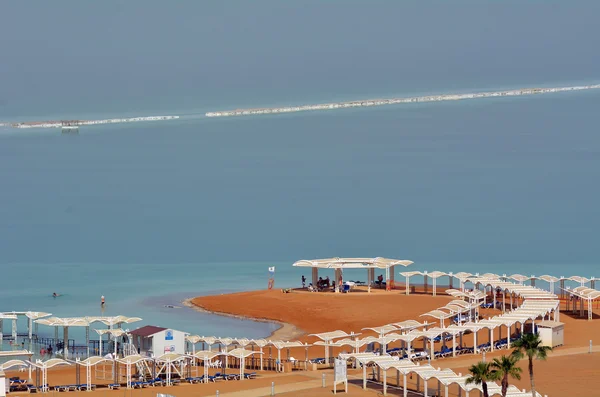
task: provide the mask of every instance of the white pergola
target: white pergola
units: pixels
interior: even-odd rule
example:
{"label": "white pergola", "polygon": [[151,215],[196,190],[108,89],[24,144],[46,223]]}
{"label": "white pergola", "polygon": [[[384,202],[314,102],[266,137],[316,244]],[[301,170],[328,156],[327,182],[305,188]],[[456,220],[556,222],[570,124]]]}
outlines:
{"label": "white pergola", "polygon": [[[600,298],[600,291],[585,286],[581,286],[573,289],[565,289],[566,292],[580,299],[580,315],[583,316],[584,308],[583,301],[587,301],[587,307],[588,321],[591,321],[593,318],[593,313],[592,309],[593,301]],[[574,312],[578,308],[576,307],[577,301],[573,301],[574,308]]]}
{"label": "white pergola", "polygon": [[[352,359],[361,363],[363,368],[363,389],[366,389],[367,382],[366,365],[371,364],[377,366],[378,370],[382,370],[383,374],[382,386],[383,388],[383,396],[387,395],[387,371],[392,370],[396,370],[396,384],[400,386],[400,375],[403,374],[403,384],[402,388],[404,397],[408,397],[409,392],[407,382],[408,375],[413,374],[417,375],[416,394],[430,395],[428,388],[428,380],[438,380],[438,391],[435,395],[449,397],[449,385],[456,384],[459,388],[459,392],[464,391],[466,396],[469,397],[470,393],[475,390],[481,394],[482,390],[482,385],[468,384],[466,381],[468,377],[461,374],[456,374],[450,369],[435,368],[430,365],[422,365],[416,364],[408,360],[397,360],[390,356],[379,356],[367,353],[351,353],[349,354],[340,354],[340,358],[346,360]],[[521,391],[513,385],[509,385],[507,396],[514,397],[530,397],[532,392]],[[499,395],[501,392],[501,386],[494,382],[488,382],[488,389],[490,396]],[[420,381],[423,381],[423,391],[420,390]],[[543,397],[538,393],[536,393],[537,397]]]}
{"label": "white pergola", "polygon": [[240,368],[239,379],[242,380],[244,379],[245,359],[255,354],[259,354],[261,355],[264,353],[256,351],[246,350],[242,348],[237,348],[230,351],[228,352],[229,356],[236,358],[240,360]]}
{"label": "white pergola", "polygon": [[208,374],[209,363],[216,357],[218,357],[228,353],[217,352],[219,351],[201,350],[203,351],[198,351],[194,353],[193,358],[203,361],[204,373],[202,380],[204,383],[208,383],[208,379],[209,373]]}
{"label": "white pergola", "polygon": [[18,316],[23,316],[27,317],[28,321],[28,335],[30,342],[33,336],[33,321],[37,320],[42,318],[51,316],[51,313],[29,311],[21,312],[13,311],[9,312],[0,313],[0,340],[4,339],[3,338],[3,320],[12,320],[12,330],[11,328],[12,339],[16,341],[17,337],[17,324]]}
{"label": "white pergola", "polygon": [[339,292],[339,286],[338,282],[342,277],[343,269],[366,269],[368,272],[368,280],[367,284],[370,292],[371,285],[374,281],[374,273],[375,269],[385,269],[386,273],[386,285],[391,286],[394,281],[394,277],[393,268],[398,265],[405,267],[415,263],[409,260],[401,260],[378,257],[374,258],[342,258],[337,257],[333,258],[308,260],[299,260],[292,265],[298,267],[307,267],[312,268],[312,281],[313,285],[317,285],[318,279],[318,269],[334,269],[335,273],[334,279],[334,283],[336,287],[336,292]]}
{"label": "white pergola", "polygon": [[72,365],[68,361],[56,358],[45,361],[37,360],[35,362],[29,361],[28,362],[29,365],[41,371],[42,375],[42,382],[41,380],[42,386],[38,385],[41,391],[46,393],[48,390],[48,378],[47,373],[48,369],[52,368],[56,366],[65,365]]}
{"label": "white pergola", "polygon": [[[92,380],[91,372],[91,368],[95,366],[108,360],[105,358],[98,356],[93,356],[81,361],[78,357],[75,361],[69,360],[65,360],[77,366],[81,366],[85,367],[86,371],[86,390],[91,390],[91,383],[92,385],[91,378]],[[76,374],[79,375],[79,373]]]}
{"label": "white pergola", "polygon": [[[136,365],[137,367],[141,363],[146,364],[150,361],[155,361],[152,358],[139,355],[131,355],[126,357],[114,360],[117,364],[121,364],[125,365],[126,369],[126,387],[131,389],[132,385],[132,372],[131,365]],[[113,374],[115,378],[114,381],[117,382],[118,371],[115,366]],[[169,373],[168,378],[170,382],[170,371]]]}
{"label": "white pergola", "polygon": [[[172,368],[181,377],[179,378],[184,378],[184,374],[182,372],[182,362],[191,358],[187,355],[174,353],[166,353],[153,359],[158,366],[156,374],[157,375],[164,373],[166,377],[165,384],[168,386],[172,385]],[[178,369],[176,364],[180,364],[180,368]],[[127,357],[123,359],[124,361]]]}
{"label": "white pergola", "polygon": [[[103,335],[108,334],[110,339],[112,337],[114,340],[127,334],[125,330],[118,328],[114,329],[96,329],[95,331],[99,336],[99,351],[98,356],[102,356],[103,351],[102,347],[103,343],[102,339]],[[114,347],[114,354],[116,358],[117,352],[117,345],[115,342]]]}
{"label": "white pergola", "polygon": [[86,327],[86,337],[87,357],[90,357],[89,344],[89,334],[90,326],[95,323],[102,323],[106,325],[111,329],[124,323],[131,323],[143,320],[138,317],[128,317],[120,315],[112,317],[91,316],[66,318],[52,317],[35,320],[35,323],[55,327],[55,339],[58,339],[58,327],[63,327],[64,337],[63,357],[68,358],[68,329],[71,327]]}
{"label": "white pergola", "polygon": [[0,369],[7,369],[14,366],[23,366],[19,363],[24,363],[24,367],[25,366],[29,366],[28,378],[31,382],[31,367],[27,363],[30,362],[34,353],[30,351],[26,350],[14,350],[10,351],[0,351],[0,358],[26,357],[27,357],[28,361],[16,360],[10,360],[4,363],[0,363]]}
{"label": "white pergola", "polygon": [[340,330],[335,330],[337,331],[332,331],[323,333],[315,334],[311,334],[308,336],[314,336],[320,339],[324,342],[325,350],[325,359],[327,364],[329,364],[329,346],[335,345],[331,343],[336,339],[340,339],[350,337],[354,337],[354,333],[352,335]]}

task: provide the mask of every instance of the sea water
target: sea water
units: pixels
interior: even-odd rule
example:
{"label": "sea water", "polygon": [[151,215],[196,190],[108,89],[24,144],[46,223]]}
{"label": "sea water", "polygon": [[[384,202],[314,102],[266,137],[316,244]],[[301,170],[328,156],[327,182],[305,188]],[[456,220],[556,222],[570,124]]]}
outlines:
{"label": "sea water", "polygon": [[[437,4],[441,12],[432,14],[428,5],[410,4],[327,2],[285,6],[275,3],[229,6],[186,3],[183,10],[165,3],[144,1],[117,5],[52,5],[34,14],[16,3],[1,5],[8,17],[0,27],[0,38],[5,54],[0,71],[5,78],[0,96],[0,120],[97,118],[176,113],[183,118],[169,122],[83,127],[78,136],[61,136],[58,130],[0,130],[0,311],[23,310],[46,311],[58,316],[122,315],[143,317],[139,325],[152,324],[204,335],[266,337],[276,326],[198,313],[180,305],[185,297],[266,288],[269,266],[276,266],[276,288],[297,286],[303,273],[310,280],[310,271],[290,267],[295,260],[337,256],[382,256],[416,261],[410,269],[452,271],[595,276],[599,189],[600,143],[596,124],[600,95],[594,92],[409,105],[245,118],[207,119],[198,115],[210,110],[507,88],[598,83],[600,60],[595,48],[597,1],[543,8],[522,2]],[[365,280],[367,275],[357,271],[345,273],[345,278]],[[99,304],[101,294],[108,300],[103,314]],[[70,24],[54,23],[59,18],[69,18]]]}

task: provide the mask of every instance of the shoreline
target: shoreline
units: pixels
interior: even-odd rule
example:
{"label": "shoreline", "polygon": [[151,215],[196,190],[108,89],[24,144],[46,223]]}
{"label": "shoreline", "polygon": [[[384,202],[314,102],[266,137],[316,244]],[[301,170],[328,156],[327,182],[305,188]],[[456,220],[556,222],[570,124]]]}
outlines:
{"label": "shoreline", "polygon": [[210,310],[194,303],[193,300],[202,296],[189,297],[182,301],[182,304],[187,307],[202,313],[210,314],[233,318],[258,322],[276,324],[279,328],[263,339],[273,339],[289,341],[300,337],[306,335],[306,332],[292,324],[280,321],[263,318],[257,318],[249,316],[239,315],[229,313]]}

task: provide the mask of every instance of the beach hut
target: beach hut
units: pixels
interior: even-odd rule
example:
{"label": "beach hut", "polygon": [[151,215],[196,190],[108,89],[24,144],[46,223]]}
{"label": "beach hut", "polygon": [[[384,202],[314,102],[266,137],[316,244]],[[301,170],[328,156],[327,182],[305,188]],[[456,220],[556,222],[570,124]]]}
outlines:
{"label": "beach hut", "polygon": [[138,350],[140,354],[149,356],[160,355],[168,353],[185,354],[186,352],[185,346],[187,333],[171,329],[148,325],[129,332],[132,338],[133,344]]}

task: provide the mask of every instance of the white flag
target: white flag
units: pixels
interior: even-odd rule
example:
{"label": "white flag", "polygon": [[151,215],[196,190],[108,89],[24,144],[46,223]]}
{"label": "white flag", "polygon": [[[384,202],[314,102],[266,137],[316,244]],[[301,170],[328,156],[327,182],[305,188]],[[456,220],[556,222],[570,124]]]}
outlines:
{"label": "white flag", "polygon": [[275,272],[275,267],[269,267],[269,272]]}

